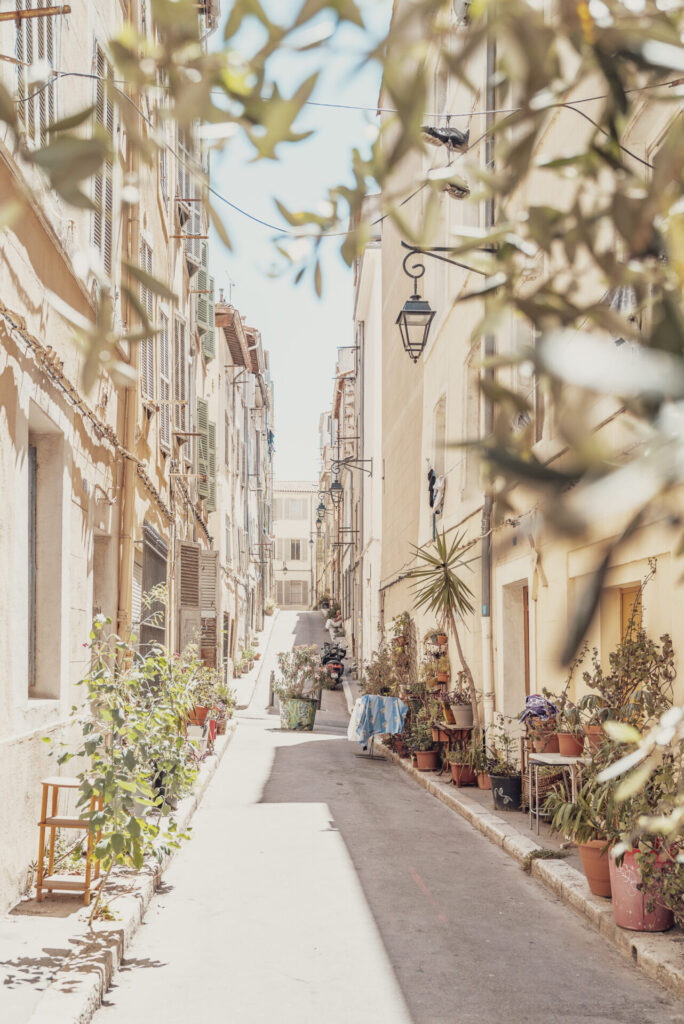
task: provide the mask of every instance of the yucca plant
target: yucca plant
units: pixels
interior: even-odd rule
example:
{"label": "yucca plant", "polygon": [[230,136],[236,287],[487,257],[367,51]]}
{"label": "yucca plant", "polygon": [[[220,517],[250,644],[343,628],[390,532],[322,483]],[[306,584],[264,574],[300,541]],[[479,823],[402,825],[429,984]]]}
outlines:
{"label": "yucca plant", "polygon": [[480,727],[479,708],[473,675],[464,654],[458,629],[457,622],[474,612],[473,593],[458,573],[469,566],[472,559],[464,557],[470,546],[463,546],[464,534],[456,534],[450,542],[444,533],[437,535],[434,541],[422,547],[414,547],[414,555],[419,563],[407,575],[413,579],[414,607],[434,613],[439,622],[444,622],[454,639],[463,675],[466,681],[473,712],[473,725],[477,731]]}

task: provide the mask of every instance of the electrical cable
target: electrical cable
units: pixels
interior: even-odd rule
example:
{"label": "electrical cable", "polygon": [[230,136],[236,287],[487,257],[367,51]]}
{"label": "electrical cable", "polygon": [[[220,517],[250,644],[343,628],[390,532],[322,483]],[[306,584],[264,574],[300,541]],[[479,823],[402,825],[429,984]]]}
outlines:
{"label": "electrical cable", "polygon": [[[297,238],[307,238],[320,239],[346,236],[348,231],[325,232],[319,235],[306,235],[272,223],[245,210],[230,200],[207,182],[206,186],[210,194],[234,211],[247,219],[279,234]],[[54,76],[29,95],[19,98],[16,103],[25,102],[34,98],[61,78],[76,77],[100,81],[109,81],[113,87],[138,113],[149,127],[154,129],[155,125],[113,79],[91,73],[54,70]],[[604,93],[571,101],[551,103],[539,110],[546,111],[558,108],[573,110],[609,138],[609,133],[585,112],[577,109],[577,105],[605,99],[608,94]],[[460,112],[449,114],[425,114],[424,117],[465,117],[504,114],[508,115],[519,112],[522,108],[516,107],[482,111]],[[341,109],[374,110],[378,112],[396,113],[393,108],[376,108],[308,101],[312,105],[321,107],[328,106]],[[628,90],[627,93],[636,93],[658,88],[670,87],[680,83],[681,79],[653,84]],[[188,169],[194,170],[177,149],[164,140],[161,144]],[[619,148],[641,164],[652,170],[653,164],[640,157],[624,145],[618,143]],[[459,159],[480,143],[491,129],[487,129],[454,158]],[[425,181],[398,205],[403,206],[428,186]],[[373,227],[383,222],[389,214],[383,214],[369,224]],[[446,166],[451,167],[454,160]]]}

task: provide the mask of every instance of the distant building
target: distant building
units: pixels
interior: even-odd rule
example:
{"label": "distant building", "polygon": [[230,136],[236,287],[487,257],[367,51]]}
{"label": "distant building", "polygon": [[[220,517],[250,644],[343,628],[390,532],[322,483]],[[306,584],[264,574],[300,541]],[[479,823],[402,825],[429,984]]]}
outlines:
{"label": "distant building", "polygon": [[317,600],[316,587],[316,553],[314,515],[318,492],[316,484],[306,481],[275,481],[274,486],[274,523],[275,545],[274,574],[276,601],[280,608],[303,609],[313,607]]}

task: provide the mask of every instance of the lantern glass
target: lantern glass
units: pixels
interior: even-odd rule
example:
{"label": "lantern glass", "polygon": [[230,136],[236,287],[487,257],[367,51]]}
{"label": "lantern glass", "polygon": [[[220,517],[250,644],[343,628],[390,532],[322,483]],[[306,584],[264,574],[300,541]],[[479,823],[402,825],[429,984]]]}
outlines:
{"label": "lantern glass", "polygon": [[343,492],[343,488],[338,478],[336,478],[332,483],[330,489],[331,498],[336,505],[340,505],[339,504],[342,498]]}
{"label": "lantern glass", "polygon": [[413,294],[406,302],[396,321],[399,327],[404,349],[413,361],[417,362],[425,348],[427,343],[430,327],[435,315],[428,302]]}

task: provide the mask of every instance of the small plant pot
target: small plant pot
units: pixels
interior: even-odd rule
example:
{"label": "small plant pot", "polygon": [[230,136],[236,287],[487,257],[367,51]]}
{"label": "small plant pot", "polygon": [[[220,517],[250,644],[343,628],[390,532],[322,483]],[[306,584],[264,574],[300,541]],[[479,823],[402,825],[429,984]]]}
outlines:
{"label": "small plant pot", "polygon": [[641,873],[636,861],[635,850],[625,852],[623,863],[619,867],[611,850],[609,860],[610,880],[612,893],[614,921],[620,927],[630,930],[648,932],[659,932],[669,930],[674,924],[673,912],[657,902],[653,910],[647,911],[648,896],[638,889],[641,879]]}
{"label": "small plant pot", "polygon": [[584,745],[584,735],[578,736],[572,733],[558,732],[559,751],[561,755],[569,757],[574,756],[582,756]]}
{"label": "small plant pot", "polygon": [[227,721],[225,718],[217,719],[217,735],[225,735],[227,727]]}
{"label": "small plant pot", "polygon": [[499,776],[490,774],[491,785],[495,809],[505,811],[517,811],[521,809],[522,786],[522,779],[520,775],[514,776]]}
{"label": "small plant pot", "polygon": [[470,729],[473,725],[473,710],[471,705],[452,705],[451,708],[455,726],[462,729]]}
{"label": "small plant pot", "polygon": [[439,754],[438,750],[430,750],[426,751],[417,751],[413,754],[416,760],[416,766],[419,771],[436,771],[439,767]]}
{"label": "small plant pot", "polygon": [[190,724],[193,724],[203,726],[209,712],[209,708],[201,705],[194,705],[193,711],[190,713],[189,720]]}
{"label": "small plant pot", "polygon": [[579,845],[579,852],[582,865],[590,890],[595,895],[606,898],[611,898],[611,891],[609,850],[605,850],[606,840],[595,839]]}
{"label": "small plant pot", "polygon": [[467,764],[450,763],[450,768],[453,782],[455,786],[459,787],[475,785],[477,780],[473,769]]}
{"label": "small plant pot", "polygon": [[597,752],[600,748],[605,735],[604,732],[603,727],[599,725],[590,725],[586,727],[585,733],[591,753]]}
{"label": "small plant pot", "polygon": [[532,736],[532,741],[535,753],[559,753],[559,743],[558,734],[554,733],[538,734]]}
{"label": "small plant pot", "polygon": [[436,672],[436,679],[440,684],[444,684],[448,683],[449,679],[448,672]]}
{"label": "small plant pot", "polygon": [[448,636],[444,633],[437,633],[435,638],[435,642],[440,645],[447,645],[448,641]]}
{"label": "small plant pot", "polygon": [[431,727],[433,742],[448,742],[450,738],[450,735],[448,731],[443,729],[438,726],[433,726]]}
{"label": "small plant pot", "polygon": [[279,698],[281,729],[295,731],[313,731],[317,706],[317,701],[309,698]]}
{"label": "small plant pot", "polygon": [[486,790],[491,790],[491,780],[487,772],[477,772],[477,785],[479,789]]}
{"label": "small plant pot", "polygon": [[395,751],[400,758],[406,758],[409,756],[409,752],[404,741],[396,739],[395,742]]}
{"label": "small plant pot", "polygon": [[261,656],[262,655],[258,652],[256,653],[255,654],[255,661],[260,660]]}

